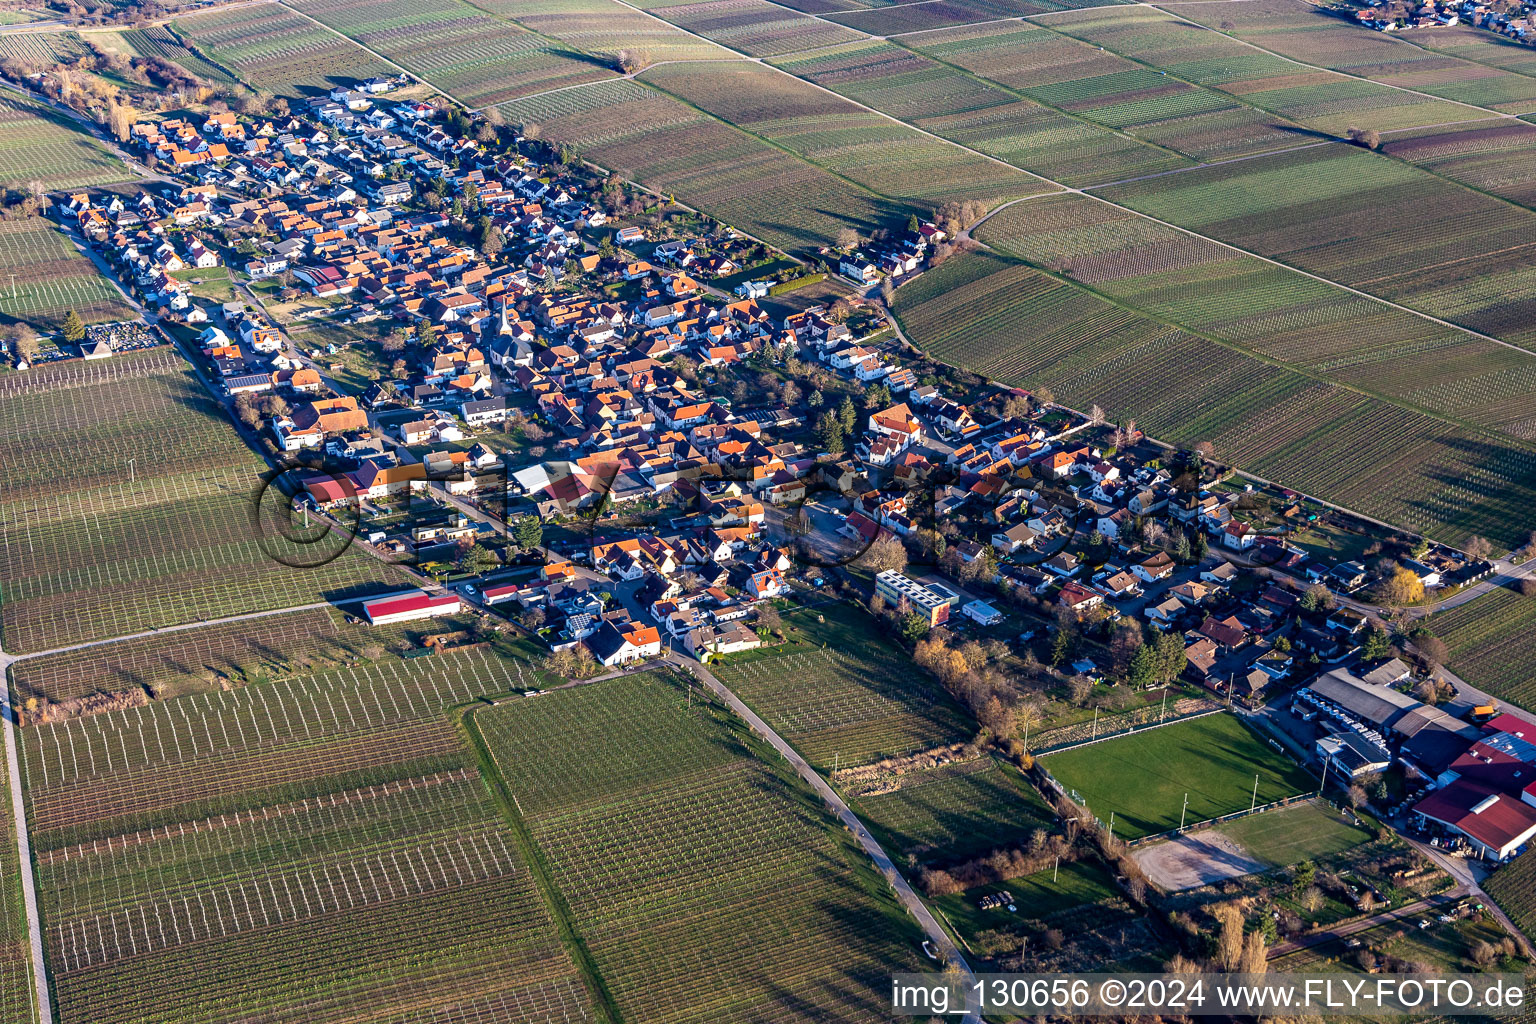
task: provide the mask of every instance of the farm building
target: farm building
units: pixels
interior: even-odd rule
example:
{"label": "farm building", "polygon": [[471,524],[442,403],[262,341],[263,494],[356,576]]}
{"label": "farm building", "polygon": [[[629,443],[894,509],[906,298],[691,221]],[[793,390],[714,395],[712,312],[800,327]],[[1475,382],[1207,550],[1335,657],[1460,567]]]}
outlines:
{"label": "farm building", "polygon": [[459,598],[453,594],[433,595],[417,590],[377,598],[364,602],[363,611],[371,625],[378,625],[409,621],[456,613],[462,609]]}

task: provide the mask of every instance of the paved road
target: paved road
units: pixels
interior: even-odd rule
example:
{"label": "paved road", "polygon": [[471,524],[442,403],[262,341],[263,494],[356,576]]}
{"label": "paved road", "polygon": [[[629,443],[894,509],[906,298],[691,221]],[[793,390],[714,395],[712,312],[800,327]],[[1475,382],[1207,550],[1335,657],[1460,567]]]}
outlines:
{"label": "paved road", "polygon": [[[837,793],[804,759],[800,754],[703,665],[669,651],[666,660],[697,676],[792,765],[857,840],[893,889],[899,901],[921,926],[930,944],[945,959],[957,964],[964,975],[967,989],[975,981],[970,966],[928,907],[897,868],[889,855]],[[971,1013],[963,1019],[970,1024],[979,1024],[979,1017]]]}
{"label": "paved road", "polygon": [[1268,958],[1273,959],[1301,949],[1308,948],[1355,934],[1383,924],[1391,923],[1419,914],[1432,911],[1438,907],[1458,899],[1466,893],[1459,887],[1449,892],[1421,900],[1371,916],[1308,934],[1299,938],[1279,944],[1269,951]]}
{"label": "paved road", "polygon": [[10,699],[8,672],[10,664],[17,660],[0,649],[0,712],[3,716],[4,741],[10,796],[13,812],[22,885],[39,1019],[46,1024],[51,1024],[53,1018],[46,966],[43,953],[43,940],[30,845],[30,838],[23,800],[21,776],[15,731],[15,712]]}
{"label": "paved road", "polygon": [[1444,851],[1404,836],[1407,842],[1448,873],[1456,880],[1460,889],[1477,898],[1521,945],[1526,955],[1530,955],[1532,947],[1529,939],[1488,895],[1480,886],[1481,876],[1487,871],[1480,871],[1481,865],[1465,858],[1448,856]]}

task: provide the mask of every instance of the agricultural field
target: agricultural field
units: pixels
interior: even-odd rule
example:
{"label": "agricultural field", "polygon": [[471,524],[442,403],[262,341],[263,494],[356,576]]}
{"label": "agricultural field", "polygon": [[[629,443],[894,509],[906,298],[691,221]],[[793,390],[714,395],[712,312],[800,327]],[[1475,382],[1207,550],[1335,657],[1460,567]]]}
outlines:
{"label": "agricultural field", "polygon": [[[1301,63],[1318,66],[1388,85],[1490,110],[1519,114],[1536,110],[1536,78],[1488,64],[1478,63],[1447,54],[1429,52],[1417,45],[1417,32],[1411,41],[1365,30],[1349,18],[1337,16],[1302,0],[1255,0],[1217,11],[1184,5],[1175,8],[1176,14]],[[1462,118],[1475,113],[1462,107]],[[1400,126],[1370,124],[1379,129]]]}
{"label": "agricultural field", "polygon": [[390,638],[390,629],[343,625],[340,612],[327,609],[309,609],[174,633],[158,635],[20,661],[13,666],[11,693],[19,705],[33,698],[45,703],[58,703],[102,691],[121,692],[143,688],[162,698],[215,688],[225,679],[242,682],[293,674],[326,664],[347,663],[381,653]]}
{"label": "agricultural field", "polygon": [[949,864],[964,861],[1003,847],[1025,843],[1036,828],[1052,829],[1055,816],[1032,786],[1013,767],[988,757],[899,776],[900,789],[857,797],[853,809],[876,834],[887,851],[929,864]]}
{"label": "agricultural field", "polygon": [[253,88],[290,96],[314,94],[370,76],[397,74],[397,70],[327,29],[277,3],[193,14],[175,20],[173,29],[206,59],[233,72]]}
{"label": "agricultural field", "polygon": [[[1368,127],[1383,132],[1431,124],[1497,117],[1496,113],[1427,94],[1397,88],[1288,59],[1194,23],[1195,19],[1212,18],[1212,25],[1231,23],[1199,8],[1180,6],[1164,11],[1148,8],[1113,12],[1087,11],[1047,16],[1037,21],[1053,30],[1132,61],[1139,66],[1223,94],[1261,111],[1291,120],[1291,146],[1303,145],[1317,138],[1317,131],[1340,137],[1349,126]],[[1366,46],[1399,45],[1373,33],[1349,25],[1344,29]],[[1421,52],[1403,46],[1403,54]]]}
{"label": "agricultural field", "polygon": [[0,786],[0,1012],[5,1020],[19,1024],[32,1024],[37,1021],[32,963],[23,902],[10,786]]}
{"label": "agricultural field", "polygon": [[1151,436],[1179,445],[1211,440],[1218,457],[1272,480],[1452,542],[1480,532],[1509,547],[1525,541],[1523,507],[1536,500],[1536,452],[1511,439],[1499,440],[1254,358],[1109,302],[1094,293],[999,255],[969,252],[897,290],[894,307],[908,337],[934,357],[1010,383],[1051,389],[1060,401],[1081,409],[1098,403],[1111,417],[1134,417]]}
{"label": "agricultural field", "polygon": [[1272,749],[1236,716],[1217,713],[1042,757],[1040,764],[1105,823],[1114,812],[1116,835],[1126,840],[1178,828],[1187,793],[1187,825],[1249,808],[1258,774],[1257,803],[1263,804],[1313,789],[1313,779],[1290,759]]}
{"label": "agricultural field", "polygon": [[1192,171],[1160,179],[1109,187],[1098,193],[1113,201],[1338,282],[1516,344],[1536,342],[1536,267],[1529,258],[1536,250],[1536,213],[1434,177],[1419,169],[1351,147],[1325,146]]}
{"label": "agricultural field", "polygon": [[52,222],[40,217],[0,222],[0,314],[7,322],[23,321],[43,331],[56,331],[69,311],[76,311],[87,324],[133,318],[137,315],[114,284],[101,275],[89,258],[81,254]]}
{"label": "agricultural field", "polygon": [[1037,266],[1056,267],[1075,281],[1154,316],[1258,354],[1436,414],[1493,428],[1525,440],[1536,440],[1536,357],[1443,325],[1084,196],[1062,196],[1004,210],[981,227],[976,237]]}
{"label": "agricultural field", "polygon": [[15,94],[0,91],[0,183],[9,188],[27,188],[30,182],[39,182],[44,190],[70,189],[129,180],[132,176],[125,165],[63,114]]}
{"label": "agricultural field", "polygon": [[1445,642],[1450,652],[1450,667],[1457,675],[1500,698],[1536,712],[1536,667],[1531,653],[1536,644],[1536,598],[1526,597],[1507,587],[1501,587],[1458,607],[1435,615],[1426,622],[1431,631]]}
{"label": "agricultural field", "polygon": [[171,29],[164,25],[151,25],[143,28],[129,29],[114,33],[92,33],[91,40],[106,49],[117,51],[131,57],[159,58],[172,62],[205,81],[217,84],[234,84],[236,80],[225,70],[189,49]]}
{"label": "agricultural field", "polygon": [[[1134,919],[1117,885],[1102,864],[1082,859],[1032,874],[933,898],[933,903],[951,925],[963,935],[974,950],[994,949],[990,940],[1009,935],[1033,937],[1040,925],[1061,930],[1079,941],[1087,931],[1131,924]],[[1014,897],[1017,912],[1008,912],[1005,907],[983,911],[977,904],[985,894],[1006,891]],[[1018,949],[1018,940],[1003,940],[1003,948]]]}
{"label": "agricultural field", "polygon": [[889,1018],[879,998],[892,970],[913,969],[920,958],[915,930],[863,855],[780,759],[773,758],[728,711],[696,692],[690,706],[680,676],[650,672],[572,688],[472,713],[560,910],[589,956],[618,1018],[656,1022],[739,1020],[810,1021],[875,1021]]}
{"label": "agricultural field", "polygon": [[1530,158],[1536,149],[1536,128],[1524,121],[1481,122],[1395,133],[1383,142],[1382,152],[1480,190],[1528,207],[1536,207],[1536,163]]}
{"label": "agricultural field", "polygon": [[1002,163],[986,159],[921,134],[880,114],[872,113],[784,73],[759,66],[713,63],[668,65],[645,72],[643,81],[831,172],[905,204],[939,206],[946,202],[974,200],[989,206],[1055,189]]}
{"label": "agricultural field", "polygon": [[1193,165],[1186,157],[1025,99],[1021,93],[984,80],[889,41],[868,41],[779,59],[770,62],[800,77],[944,138],[1075,188]]}
{"label": "agricultural field", "polygon": [[26,32],[0,36],[0,58],[10,58],[35,66],[40,70],[76,57],[85,52],[85,47],[78,34],[73,32]]}
{"label": "agricultural field", "polygon": [[392,61],[429,84],[473,108],[501,103],[525,95],[613,77],[617,74],[601,60],[579,54],[459,0],[296,0],[294,7]]}
{"label": "agricultural field", "polygon": [[559,1021],[590,1019],[590,1002],[522,856],[447,708],[457,703],[534,684],[539,674],[522,661],[473,648],[405,661],[395,659],[226,692],[211,693],[22,730],[22,759],[49,963],[60,1024],[214,1024],[238,1016],[326,1022],[427,1017]]}
{"label": "agricultural field", "polygon": [[770,243],[793,250],[831,244],[844,226],[864,232],[899,225],[915,210],[877,196],[659,92],[632,81],[616,81],[510,103],[501,108],[510,121],[537,124],[545,139],[572,144],[585,159],[620,172]]}
{"label": "agricultural field", "polygon": [[964,739],[973,729],[963,711],[949,698],[936,680],[913,668],[908,657],[877,633],[864,610],[843,605],[822,605],[813,610],[798,610],[784,615],[788,639],[785,644],[729,656],[712,666],[712,672],[820,770],[858,765],[886,757],[919,751]]}
{"label": "agricultural field", "polygon": [[783,8],[766,0],[706,0],[702,2],[674,6],[663,4],[641,4],[652,14],[669,22],[751,56],[770,56],[860,39],[858,32]]}
{"label": "agricultural field", "polygon": [[7,471],[0,488],[0,577],[5,599],[0,611],[5,647],[13,653],[36,651],[163,626],[254,611],[354,598],[396,584],[393,570],[354,549],[312,569],[325,542],[286,534],[266,517],[280,504],[268,499],[252,514],[263,465],[243,446],[221,411],[173,351],[156,348],[59,371],[50,388],[29,380],[5,391],[0,403]]}
{"label": "agricultural field", "polygon": [[1485,890],[1520,929],[1528,935],[1536,930],[1536,858],[1528,852],[1496,871],[1485,883]]}
{"label": "agricultural field", "polygon": [[1246,853],[1275,867],[1286,867],[1300,862],[1333,856],[1375,839],[1375,832],[1350,822],[1344,813],[1318,803],[1309,801],[1248,816],[1221,826],[1216,830],[1238,844]]}
{"label": "agricultural field", "polygon": [[829,20],[878,36],[888,36],[944,28],[963,24],[1040,14],[1070,6],[1046,0],[937,0],[931,3],[900,4],[880,6],[868,11],[842,12],[825,15]]}
{"label": "agricultural field", "polygon": [[606,57],[615,57],[620,49],[627,49],[653,61],[727,58],[734,55],[722,47],[697,38],[612,0],[471,0],[473,5],[545,36],[556,39],[586,53]]}

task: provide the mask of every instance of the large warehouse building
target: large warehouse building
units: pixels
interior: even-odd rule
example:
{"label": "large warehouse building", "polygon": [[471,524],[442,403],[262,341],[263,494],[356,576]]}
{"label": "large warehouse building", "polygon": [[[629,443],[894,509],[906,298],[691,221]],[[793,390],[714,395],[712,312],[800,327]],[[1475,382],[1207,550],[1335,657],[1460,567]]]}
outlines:
{"label": "large warehouse building", "polygon": [[430,595],[420,589],[367,600],[363,604],[363,611],[370,624],[377,625],[401,622],[457,613],[462,607],[459,597],[452,594]]}

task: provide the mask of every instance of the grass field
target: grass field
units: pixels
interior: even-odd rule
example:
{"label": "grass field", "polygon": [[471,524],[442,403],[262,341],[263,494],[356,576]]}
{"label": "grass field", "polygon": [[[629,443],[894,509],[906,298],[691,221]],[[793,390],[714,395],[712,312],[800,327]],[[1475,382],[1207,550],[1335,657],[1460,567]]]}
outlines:
{"label": "grass field", "polygon": [[1262,804],[1312,789],[1313,779],[1292,761],[1271,749],[1237,717],[1224,712],[1042,757],[1041,762],[1069,791],[1075,791],[1095,815],[1107,823],[1114,812],[1116,836],[1128,839],[1178,828],[1187,793],[1186,825],[1247,808],[1252,801],[1257,773],[1257,803]]}
{"label": "grass field", "polygon": [[23,321],[40,330],[57,331],[71,309],[88,323],[136,318],[136,313],[113,284],[101,275],[92,262],[78,251],[56,226],[41,217],[0,222],[0,316],[13,321]]}
{"label": "grass field", "polygon": [[5,646],[13,652],[32,652],[164,625],[353,597],[398,583],[394,571],[354,549],[311,569],[323,547],[284,538],[268,516],[279,508],[271,493],[257,506],[262,464],[240,441],[221,411],[171,349],[126,353],[98,363],[74,363],[0,391],[6,473],[0,485],[0,578]]}
{"label": "grass field", "polygon": [[0,91],[0,180],[6,187],[25,188],[32,181],[40,182],[46,190],[77,188],[130,180],[133,176],[125,165],[81,129],[67,116],[9,91]]}
{"label": "grass field", "polygon": [[1246,852],[1277,867],[1289,866],[1300,862],[1338,854],[1375,838],[1373,831],[1351,824],[1340,812],[1314,802],[1306,802],[1242,818],[1219,827],[1218,831],[1240,844]]}
{"label": "grass field", "polygon": [[712,671],[818,768],[847,767],[957,741],[973,730],[964,713],[929,675],[913,669],[908,658],[877,633],[864,610],[838,604],[784,614],[790,643],[731,656],[713,666]]}
{"label": "grass field", "polygon": [[401,1019],[415,1014],[465,1020],[563,1021],[588,1017],[587,995],[458,729],[444,713],[449,705],[534,684],[541,678],[528,662],[479,649],[405,661],[399,659],[23,730],[22,751],[47,950],[60,1024],[212,1024],[240,1017],[328,1022]]}
{"label": "grass field", "polygon": [[[1067,923],[1075,917],[1080,925],[1090,925],[1095,915],[1085,912],[1096,905],[1117,899],[1120,894],[1103,866],[1092,861],[1075,861],[1061,867],[936,898],[934,902],[954,926],[970,938],[989,929],[1017,930],[1023,921],[1039,921],[1053,926]],[[1011,913],[1004,908],[982,911],[977,904],[983,895],[1003,890],[1013,895],[1017,912]]]}
{"label": "grass field", "polygon": [[902,788],[894,792],[859,797],[854,808],[862,820],[875,831],[888,851],[933,865],[961,862],[996,849],[1025,842],[1037,827],[1051,828],[1055,815],[1016,770],[989,757],[901,777]]}
{"label": "grass field", "polygon": [[822,807],[777,758],[768,761],[737,719],[697,694],[690,708],[679,679],[670,674],[641,674],[504,704],[474,716],[555,895],[623,1020],[658,1022],[738,1020],[887,1020],[880,997],[890,970],[912,969],[918,958],[915,930],[846,835],[833,828]]}
{"label": "grass field", "polygon": [[1510,589],[1501,587],[1456,608],[1435,615],[1426,622],[1430,630],[1447,644],[1451,654],[1450,668],[1469,682],[1501,698],[1536,712],[1536,667],[1531,654],[1536,638],[1536,598],[1526,597]]}

